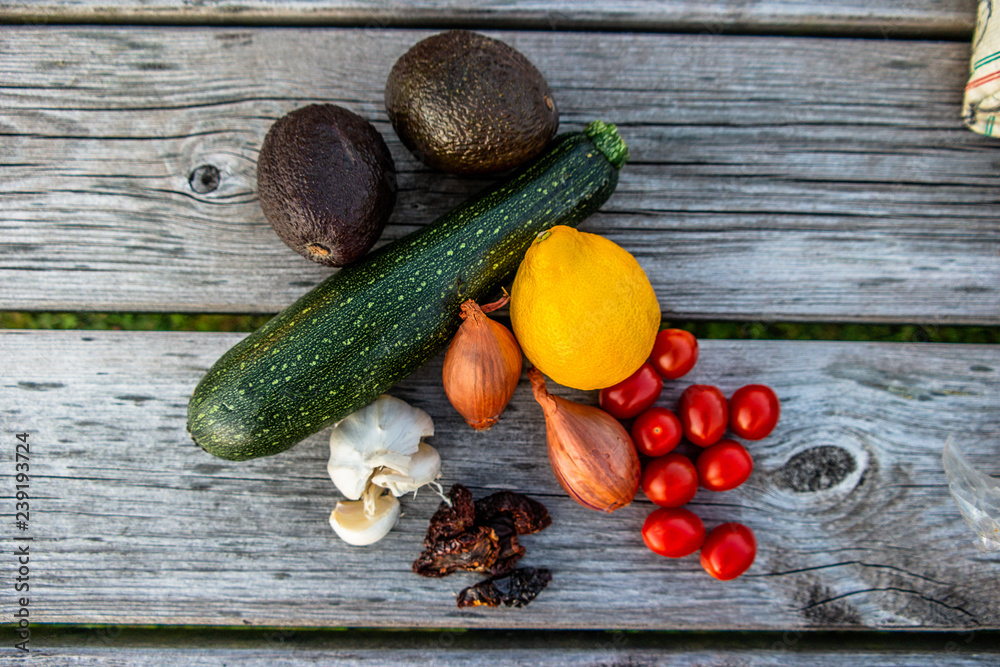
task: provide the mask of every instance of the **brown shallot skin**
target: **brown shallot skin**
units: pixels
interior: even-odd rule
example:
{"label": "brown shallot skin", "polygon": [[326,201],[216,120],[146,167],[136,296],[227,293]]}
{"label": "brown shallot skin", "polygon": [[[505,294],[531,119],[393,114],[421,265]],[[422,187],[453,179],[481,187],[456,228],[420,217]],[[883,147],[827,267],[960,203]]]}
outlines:
{"label": "brown shallot skin", "polygon": [[510,300],[506,295],[498,301],[481,307],[472,300],[465,301],[461,306],[461,316],[463,320],[445,355],[443,367],[443,383],[445,392],[450,402],[472,428],[479,431],[486,430],[495,424],[509,403],[519,381],[522,367],[522,352],[512,332],[505,326],[489,318],[485,314],[503,306]]}
{"label": "brown shallot skin", "polygon": [[557,481],[572,499],[590,509],[607,512],[612,512],[631,503],[640,485],[641,469],[637,451],[628,433],[617,419],[601,409],[567,400],[548,393],[543,375],[533,367],[528,373],[535,399],[542,407],[545,415],[549,459]]}

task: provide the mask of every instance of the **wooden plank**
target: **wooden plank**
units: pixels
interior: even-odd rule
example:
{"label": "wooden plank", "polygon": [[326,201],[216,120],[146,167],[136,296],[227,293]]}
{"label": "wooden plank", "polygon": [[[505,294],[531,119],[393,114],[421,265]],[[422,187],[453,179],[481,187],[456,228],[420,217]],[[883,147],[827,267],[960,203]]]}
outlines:
{"label": "wooden plank", "polygon": [[482,28],[589,29],[767,33],[782,32],[885,36],[889,35],[954,36],[970,37],[976,13],[975,0],[909,0],[905,2],[842,0],[818,4],[802,0],[767,0],[751,3],[731,0],[709,3],[686,0],[659,2],[651,0],[628,0],[612,4],[590,0],[579,2],[552,2],[489,0],[472,5],[451,0],[433,0],[382,2],[349,0],[202,0],[196,3],[168,0],[117,1],[111,0],[3,0],[0,4],[0,18],[16,21],[45,23],[60,22],[247,24],[346,25],[387,27],[455,26]]}
{"label": "wooden plank", "polygon": [[[1000,228],[995,193],[1000,181],[992,141],[964,130],[958,116],[969,50],[961,43],[662,35],[495,32],[538,63],[555,90],[567,131],[597,117],[616,122],[633,150],[616,194],[583,228],[606,235],[636,254],[654,283],[666,317],[984,323],[1000,322]],[[372,120],[389,143],[400,173],[400,198],[383,239],[393,239],[432,220],[486,183],[428,172],[397,141],[382,108],[382,85],[391,63],[427,31],[20,28],[0,32],[0,83],[4,97],[0,123],[6,149],[0,167],[0,308],[43,309],[277,312],[328,274],[285,248],[266,224],[255,197],[255,159],[265,132],[277,117],[308,102],[328,101],[345,105]],[[216,190],[198,194],[188,181],[203,164],[216,167],[222,175]]]}
{"label": "wooden plank", "polygon": [[[652,506],[643,498],[611,516],[584,510],[565,497],[552,477],[545,451],[543,418],[524,381],[502,421],[488,433],[472,433],[445,402],[439,357],[393,389],[392,393],[430,412],[436,423],[435,443],[444,458],[442,484],[465,483],[477,497],[504,487],[544,500],[555,520],[549,529],[523,539],[528,552],[523,565],[552,568],[553,583],[528,608],[458,610],[453,596],[479,578],[468,574],[427,580],[409,571],[437,500],[431,492],[404,499],[404,515],[392,533],[375,547],[357,548],[340,543],[326,523],[337,495],[326,473],[327,445],[321,433],[279,456],[239,463],[216,460],[191,443],[184,430],[187,398],[207,367],[240,337],[236,335],[139,332],[0,332],[0,355],[9,361],[0,383],[0,431],[7,440],[0,466],[12,471],[15,433],[28,432],[31,450],[32,621],[39,623],[75,623],[472,628],[772,630],[843,629],[983,630],[1000,628],[998,558],[980,553],[948,492],[941,464],[942,445],[951,436],[986,474],[1000,475],[995,449],[1000,437],[1000,348],[990,346],[705,340],[695,372],[666,388],[660,404],[671,405],[690,382],[716,383],[727,395],[745,382],[773,385],[783,403],[782,421],[773,437],[750,445],[757,468],[746,485],[726,493],[699,492],[690,506],[710,528],[726,521],[742,521],[758,535],[759,558],[745,576],[724,584],[707,577],[694,556],[673,561],[655,556],[643,546],[639,528]],[[593,403],[594,393],[551,388],[564,397]],[[4,525],[12,525],[13,505],[2,506]]]}
{"label": "wooden plank", "polygon": [[[957,653],[944,651],[924,653],[904,650],[882,652],[851,650],[822,653],[808,650],[791,652],[781,639],[776,641],[779,650],[722,650],[636,649],[629,647],[624,633],[603,639],[601,648],[585,649],[574,647],[545,650],[521,649],[516,637],[507,638],[505,646],[497,645],[477,650],[455,650],[451,644],[441,645],[434,643],[449,635],[426,637],[423,645],[408,649],[382,649],[371,646],[351,651],[280,648],[225,649],[179,648],[144,649],[120,648],[44,648],[31,653],[32,664],[44,667],[71,664],[81,666],[113,664],[117,667],[143,667],[153,664],[164,667],[198,667],[216,665],[240,665],[244,667],[290,667],[312,665],[330,665],[419,667],[430,663],[441,667],[494,665],[501,660],[503,665],[533,667],[592,667],[596,665],[656,665],[660,667],[737,664],[748,667],[806,664],[817,667],[842,667],[846,665],[867,665],[873,667],[935,667],[942,664],[958,667],[996,665],[999,653],[989,650]],[[614,639],[625,639],[626,644],[616,645]]]}
{"label": "wooden plank", "polygon": [[[207,650],[178,648],[155,650],[117,649],[113,650],[37,651],[32,653],[32,663],[40,667],[61,666],[72,660],[72,664],[81,666],[113,664],[117,667],[141,667],[154,664],[164,667],[207,667],[213,665],[240,665],[244,667],[287,667],[313,665],[376,665],[420,666],[428,664],[428,657],[433,656],[435,666],[467,666],[494,665],[499,658],[505,665],[541,667],[587,667],[604,664],[679,666],[694,664],[725,664],[733,660],[747,667],[802,664],[799,659],[817,667],[856,665],[862,664],[877,667],[932,667],[942,664],[940,654],[920,655],[894,654],[882,656],[859,652],[847,652],[830,655],[795,655],[792,659],[778,660],[769,652],[753,654],[740,653],[734,654],[712,651],[666,656],[661,652],[616,650],[598,651],[564,650],[542,653],[515,649],[493,652],[485,656],[478,653],[449,651],[436,654],[423,649],[408,651],[371,651],[343,657],[325,651],[245,650]],[[989,654],[979,657],[948,657],[950,666],[995,665],[996,654]],[[606,663],[608,659],[631,660],[632,662]]]}

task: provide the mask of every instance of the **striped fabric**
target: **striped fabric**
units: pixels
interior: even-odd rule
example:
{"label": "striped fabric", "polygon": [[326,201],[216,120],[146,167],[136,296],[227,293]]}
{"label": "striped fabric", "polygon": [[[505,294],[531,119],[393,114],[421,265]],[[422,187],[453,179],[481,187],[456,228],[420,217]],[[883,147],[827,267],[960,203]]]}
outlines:
{"label": "striped fabric", "polygon": [[989,136],[1000,137],[1000,126],[997,122],[997,118],[1000,114],[1000,16],[993,17],[994,0],[980,0],[976,29],[974,36],[969,81],[966,87],[963,108],[963,115],[966,125],[974,131]]}

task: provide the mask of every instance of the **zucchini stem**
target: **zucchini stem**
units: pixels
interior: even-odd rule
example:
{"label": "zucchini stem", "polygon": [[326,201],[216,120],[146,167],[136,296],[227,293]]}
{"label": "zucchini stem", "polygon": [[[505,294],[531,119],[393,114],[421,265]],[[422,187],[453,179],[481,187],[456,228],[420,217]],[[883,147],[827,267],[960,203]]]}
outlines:
{"label": "zucchini stem", "polygon": [[626,144],[619,134],[615,125],[598,120],[594,120],[585,127],[584,132],[594,143],[598,149],[617,170],[629,159],[629,151]]}

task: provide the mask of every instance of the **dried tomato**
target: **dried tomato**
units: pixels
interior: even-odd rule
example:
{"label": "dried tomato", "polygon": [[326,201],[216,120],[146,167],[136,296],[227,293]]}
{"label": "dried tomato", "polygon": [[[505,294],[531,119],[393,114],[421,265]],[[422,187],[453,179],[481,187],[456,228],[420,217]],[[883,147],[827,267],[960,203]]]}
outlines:
{"label": "dried tomato", "polygon": [[492,577],[461,591],[457,597],[457,606],[460,608],[472,606],[484,606],[495,607],[501,605],[518,607],[527,606],[552,579],[551,571],[544,568],[520,568],[500,576]]}
{"label": "dried tomato", "polygon": [[470,490],[457,483],[449,491],[450,506],[443,502],[432,518],[424,542],[424,550],[412,564],[413,571],[423,576],[434,577],[445,576],[457,570],[472,571],[500,575],[512,570],[526,551],[517,541],[517,535],[536,532],[550,525],[551,519],[544,505],[523,495],[507,491],[498,492],[473,503]]}

